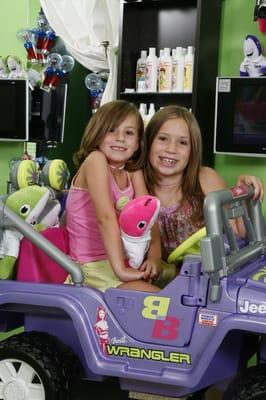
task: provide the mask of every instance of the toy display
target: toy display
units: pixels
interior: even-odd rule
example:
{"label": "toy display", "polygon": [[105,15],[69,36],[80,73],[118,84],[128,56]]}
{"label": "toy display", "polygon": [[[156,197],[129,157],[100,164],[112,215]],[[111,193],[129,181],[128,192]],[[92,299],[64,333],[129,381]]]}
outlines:
{"label": "toy display", "polygon": [[160,202],[156,197],[148,195],[140,196],[128,202],[123,208],[119,217],[119,222],[121,231],[121,235],[124,248],[128,261],[129,266],[137,270],[142,264],[150,243],[151,237],[151,229],[157,219],[160,207]]}
{"label": "toy display", "polygon": [[9,72],[8,77],[8,79],[26,79],[27,77],[26,71],[24,69],[21,61],[17,56],[9,55],[6,59],[7,64],[7,68]]}
{"label": "toy display", "polygon": [[[149,394],[176,398],[185,397],[203,400],[207,389],[211,386],[219,387],[224,393],[223,400],[264,400],[266,395],[266,370],[265,365],[266,343],[266,236],[265,225],[260,200],[253,201],[254,190],[250,187],[243,186],[209,193],[204,200],[204,218],[206,226],[206,236],[200,240],[201,255],[186,255],[178,275],[160,292],[154,293],[111,288],[104,293],[83,284],[83,275],[80,267],[57,249],[0,201],[0,226],[6,230],[13,226],[57,262],[71,275],[74,285],[39,282],[33,279],[22,282],[6,280],[0,281],[0,302],[2,330],[24,326],[24,331],[0,341],[0,376],[6,393],[26,393],[25,398],[37,398],[58,400],[78,398],[81,385],[87,394],[93,381],[99,381],[101,386],[107,384],[104,380],[113,377],[118,380],[123,391],[139,392],[141,398],[153,398]],[[242,248],[238,247],[230,230],[230,219],[243,216],[249,242]],[[257,353],[257,366],[247,368],[247,362],[253,353]],[[228,238],[229,252],[224,243],[224,234]]]}
{"label": "toy display", "polygon": [[[20,29],[17,33],[17,37],[23,44],[26,50],[28,63],[32,64],[34,68],[29,68],[26,78],[29,79],[31,89],[38,87],[46,91],[50,91],[50,89],[55,89],[64,75],[71,71],[74,67],[75,62],[73,57],[69,55],[62,55],[52,51],[56,38],[56,34],[50,26],[42,10],[38,14],[36,24],[37,26],[31,29],[25,28]],[[16,79],[14,76],[12,79]]]}
{"label": "toy display", "polygon": [[240,76],[246,76],[255,77],[262,76],[266,74],[266,60],[262,53],[262,48],[261,44],[259,40],[256,36],[252,35],[247,35],[244,42],[243,46],[244,58],[240,65]]}

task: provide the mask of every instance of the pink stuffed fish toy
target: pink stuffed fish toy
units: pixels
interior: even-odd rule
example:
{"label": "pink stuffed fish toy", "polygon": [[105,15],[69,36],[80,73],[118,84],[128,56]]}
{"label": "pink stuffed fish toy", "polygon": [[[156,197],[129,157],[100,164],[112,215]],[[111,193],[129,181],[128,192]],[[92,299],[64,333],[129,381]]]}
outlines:
{"label": "pink stuffed fish toy", "polygon": [[129,264],[132,268],[137,269],[142,265],[145,255],[149,247],[151,236],[151,229],[157,219],[160,207],[160,202],[156,197],[148,195],[142,195],[128,202],[122,210],[119,217],[119,221],[125,253]]}

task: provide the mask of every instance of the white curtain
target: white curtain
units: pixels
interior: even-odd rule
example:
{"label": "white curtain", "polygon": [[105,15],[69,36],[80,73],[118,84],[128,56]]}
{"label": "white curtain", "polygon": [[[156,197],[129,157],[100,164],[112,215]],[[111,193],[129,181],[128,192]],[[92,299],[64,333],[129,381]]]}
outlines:
{"label": "white curtain", "polygon": [[[72,56],[86,68],[94,72],[98,72],[104,70],[109,70],[109,76],[105,90],[102,98],[101,105],[116,98],[118,55],[119,25],[119,17],[120,9],[119,0],[40,0],[41,6],[50,25],[55,32],[64,42],[67,49]],[[108,41],[107,54],[101,42]]]}

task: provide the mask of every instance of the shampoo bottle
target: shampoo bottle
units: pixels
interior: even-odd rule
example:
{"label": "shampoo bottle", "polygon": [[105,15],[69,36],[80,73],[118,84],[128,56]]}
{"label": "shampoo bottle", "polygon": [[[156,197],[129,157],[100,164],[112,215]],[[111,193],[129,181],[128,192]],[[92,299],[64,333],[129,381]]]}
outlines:
{"label": "shampoo bottle", "polygon": [[154,47],[150,47],[152,48],[149,48],[149,54],[147,58],[146,71],[147,72],[146,79],[146,91],[149,92],[156,92],[157,90],[157,63],[158,63],[156,54],[156,50]]}
{"label": "shampoo bottle", "polygon": [[172,58],[170,54],[170,48],[164,48],[164,52],[162,58],[160,62],[159,78],[159,82],[158,84],[159,88],[159,92],[171,92],[172,84]]}
{"label": "shampoo bottle", "polygon": [[184,58],[183,51],[182,47],[178,46],[176,49],[175,56],[175,62],[174,60],[175,66],[176,76],[174,81],[173,82],[172,92],[177,92],[179,93],[184,91]]}
{"label": "shampoo bottle", "polygon": [[141,50],[141,54],[139,59],[137,60],[136,69],[136,91],[139,92],[146,92],[146,71],[147,55],[147,51],[145,50]]}
{"label": "shampoo bottle", "polygon": [[192,92],[193,84],[193,79],[194,59],[194,50],[193,46],[188,46],[187,53],[184,60],[184,92]]}

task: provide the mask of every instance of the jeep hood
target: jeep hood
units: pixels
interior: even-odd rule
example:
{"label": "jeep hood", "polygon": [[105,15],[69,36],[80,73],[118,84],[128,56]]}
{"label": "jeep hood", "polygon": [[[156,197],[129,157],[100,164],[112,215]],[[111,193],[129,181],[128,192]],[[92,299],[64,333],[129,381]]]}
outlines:
{"label": "jeep hood", "polygon": [[250,274],[245,284],[240,288],[238,297],[237,308],[237,313],[262,316],[266,316],[266,259],[264,256],[264,260],[258,264],[256,269]]}

